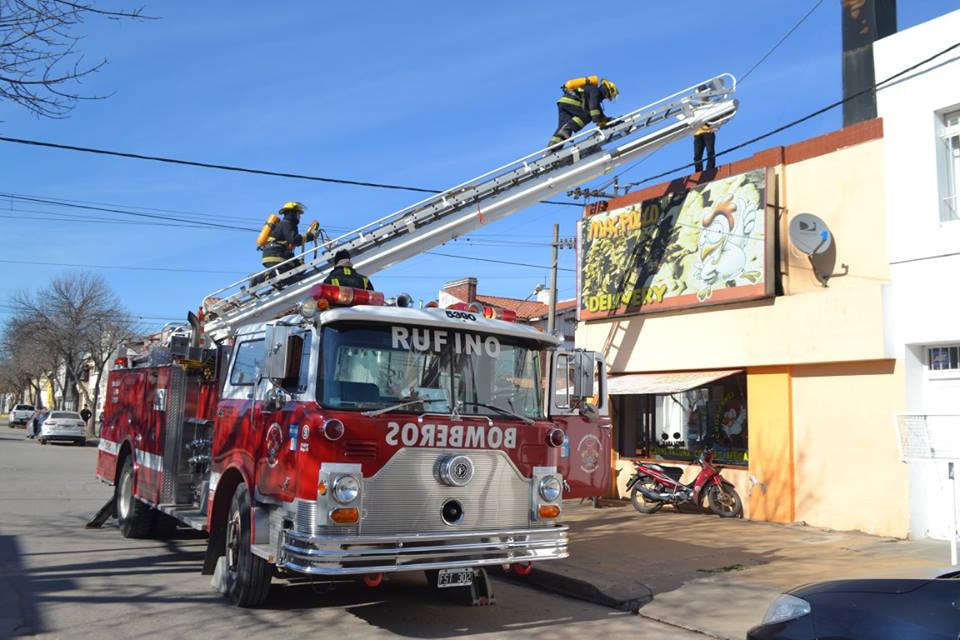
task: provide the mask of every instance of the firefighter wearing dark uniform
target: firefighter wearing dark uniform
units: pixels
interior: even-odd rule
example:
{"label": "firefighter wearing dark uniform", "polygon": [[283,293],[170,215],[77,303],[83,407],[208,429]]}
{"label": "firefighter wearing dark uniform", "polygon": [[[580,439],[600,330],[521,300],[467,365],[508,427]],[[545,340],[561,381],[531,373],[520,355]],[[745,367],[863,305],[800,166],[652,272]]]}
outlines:
{"label": "firefighter wearing dark uniform", "polygon": [[[314,240],[318,237],[319,229],[317,221],[313,221],[305,234],[301,235],[298,228],[299,221],[306,207],[298,202],[286,202],[278,213],[282,216],[282,220],[275,224],[270,232],[266,242],[262,248],[262,264],[265,270],[276,267],[276,272],[284,273],[301,265],[301,260],[292,260],[296,248]],[[297,280],[297,275],[278,283],[281,287]]]}
{"label": "firefighter wearing dark uniform", "polygon": [[339,250],[334,257],[334,269],[324,281],[324,283],[343,287],[349,287],[358,289],[373,290],[372,282],[365,276],[359,273],[353,268],[349,252],[345,250]]}
{"label": "firefighter wearing dark uniform", "polygon": [[599,128],[604,128],[610,120],[604,113],[601,104],[603,100],[614,100],[619,94],[617,86],[611,81],[604,79],[599,81],[595,75],[571,80],[562,86],[563,94],[557,101],[558,109],[558,127],[547,146],[560,145],[593,120]]}

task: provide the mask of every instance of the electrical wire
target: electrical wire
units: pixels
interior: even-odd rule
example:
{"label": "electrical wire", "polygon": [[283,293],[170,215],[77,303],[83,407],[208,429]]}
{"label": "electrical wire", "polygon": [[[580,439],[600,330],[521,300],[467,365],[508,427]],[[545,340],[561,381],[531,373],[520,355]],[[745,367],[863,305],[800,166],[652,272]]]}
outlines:
{"label": "electrical wire", "polygon": [[[760,135],[756,136],[734,146],[716,153],[715,157],[719,157],[748,146],[796,126],[834,109],[850,101],[868,93],[876,91],[883,86],[904,75],[959,47],[960,41],[943,50],[865,89],[827,105],[802,117]],[[691,162],[646,178],[642,180],[629,183],[628,186],[633,187],[647,183],[693,167],[695,163]]]}
{"label": "electrical wire", "polygon": [[[21,196],[16,199],[21,201],[44,204],[53,204],[85,210],[114,213],[139,217],[169,221],[180,222],[185,222],[201,226],[214,228],[254,232],[259,230],[251,227],[242,227],[234,225],[229,225],[193,219],[187,219],[170,216],[131,211],[127,210],[89,205],[73,204],[67,205],[44,199]],[[0,193],[0,197],[11,197],[7,194]]]}
{"label": "electrical wire", "polygon": [[[738,86],[743,84],[746,79],[750,75],[764,62],[817,10],[824,0],[818,0],[811,9],[782,36],[780,40],[759,59],[747,72],[737,79]],[[654,156],[666,147],[662,146],[615,174],[613,178],[597,189],[602,192],[606,189],[622,176],[635,169]],[[629,188],[636,185],[632,183],[626,186]]]}
{"label": "electrical wire", "polygon": [[738,78],[738,85],[742,85],[745,80],[771,55],[823,4],[823,0],[818,0],[814,5],[798,22],[794,24],[778,42],[770,49],[744,74]]}
{"label": "electrical wire", "polygon": [[[51,266],[75,268],[82,268],[116,270],[200,273],[235,275],[252,275],[244,272],[234,271],[161,267],[145,267],[130,265],[108,265],[73,263],[46,261],[35,261],[4,259],[0,259],[0,263],[15,264],[24,264],[38,266]],[[452,258],[540,269],[549,269],[549,266],[501,260],[458,255],[432,251],[427,251],[426,254]],[[411,276],[405,275],[378,275],[382,278],[436,278],[436,275]],[[574,269],[562,268],[559,270],[574,271]]]}
{"label": "electrical wire", "polygon": [[[552,267],[545,265],[538,265],[526,263],[508,261],[486,258],[463,256],[432,251],[425,251],[426,254],[431,255],[476,261],[525,267],[548,270]],[[563,271],[575,272],[575,269],[558,267],[558,270]]]}
{"label": "electrical wire", "polygon": [[[251,174],[361,187],[408,191],[420,193],[435,194],[444,193],[440,190],[402,185],[317,176],[221,164],[120,151],[19,138],[0,135],[0,142],[5,142],[24,145],[132,159],[157,162],[169,164]],[[545,200],[541,203],[564,206],[581,206],[577,203]]]}

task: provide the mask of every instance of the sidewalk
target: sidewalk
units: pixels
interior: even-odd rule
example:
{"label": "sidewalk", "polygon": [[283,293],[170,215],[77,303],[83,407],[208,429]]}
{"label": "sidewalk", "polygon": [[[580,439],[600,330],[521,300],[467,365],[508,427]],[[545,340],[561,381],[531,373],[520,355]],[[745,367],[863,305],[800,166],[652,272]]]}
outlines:
{"label": "sidewalk", "polygon": [[641,515],[626,502],[609,501],[600,510],[573,502],[565,504],[564,519],[570,526],[570,559],[539,564],[531,576],[539,586],[593,601],[598,593],[610,600],[609,605],[635,600],[641,615],[720,638],[744,638],[747,629],[759,623],[769,603],[782,592],[805,583],[844,578],[928,575],[930,570],[949,566],[949,542],[928,540],[908,541],[876,537],[856,532],[835,532],[799,525],[781,525],[689,513],[678,513],[669,506],[653,515]]}

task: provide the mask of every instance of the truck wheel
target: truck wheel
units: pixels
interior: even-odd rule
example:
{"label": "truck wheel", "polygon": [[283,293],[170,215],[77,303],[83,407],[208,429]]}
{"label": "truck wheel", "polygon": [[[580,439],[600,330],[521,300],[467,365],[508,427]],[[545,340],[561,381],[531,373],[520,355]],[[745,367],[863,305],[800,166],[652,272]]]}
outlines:
{"label": "truck wheel", "polygon": [[116,503],[115,510],[120,530],[123,536],[129,538],[145,538],[149,536],[153,528],[155,513],[150,507],[139,500],[133,495],[134,485],[134,479],[132,456],[127,456],[124,461],[115,494]]}
{"label": "truck wheel", "polygon": [[226,525],[225,546],[225,558],[227,573],[227,594],[236,605],[242,607],[253,607],[261,605],[267,598],[272,577],[272,568],[270,564],[253,553],[251,547],[251,516],[248,491],[245,485],[241,483],[234,493]]}

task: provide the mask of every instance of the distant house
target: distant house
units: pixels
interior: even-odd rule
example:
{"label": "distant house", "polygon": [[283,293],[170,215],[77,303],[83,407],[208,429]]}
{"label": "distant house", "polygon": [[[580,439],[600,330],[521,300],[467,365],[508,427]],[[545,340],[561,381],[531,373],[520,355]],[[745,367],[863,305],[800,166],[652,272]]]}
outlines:
{"label": "distant house", "polygon": [[[512,311],[517,314],[517,321],[546,331],[549,313],[550,291],[545,289],[538,292],[535,299],[529,300],[501,296],[477,294],[477,277],[467,277],[445,283],[440,290],[438,300],[439,306],[444,307],[460,302],[469,304],[475,302],[498,309]],[[563,347],[573,349],[575,342],[576,320],[576,299],[557,300],[555,326],[563,337]]]}

